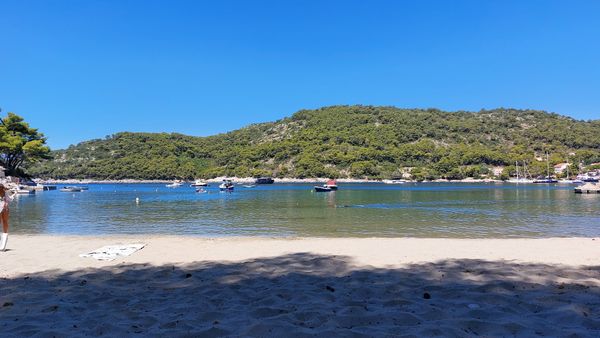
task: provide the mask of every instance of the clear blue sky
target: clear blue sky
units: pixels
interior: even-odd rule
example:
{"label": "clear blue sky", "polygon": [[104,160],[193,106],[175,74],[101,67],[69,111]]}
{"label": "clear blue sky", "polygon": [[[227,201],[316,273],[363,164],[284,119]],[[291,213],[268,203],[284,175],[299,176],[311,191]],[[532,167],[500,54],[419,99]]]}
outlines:
{"label": "clear blue sky", "polygon": [[209,135],[238,128],[250,123],[269,121],[288,116],[300,109],[339,104],[390,105],[401,107],[435,107],[447,110],[478,110],[482,108],[507,107],[542,109],[583,119],[600,119],[600,1],[281,1],[132,1],[122,0],[104,1],[82,0],[62,1],[0,0],[0,108],[20,114],[46,134],[50,145],[56,148],[121,131],[178,132],[193,135]]}

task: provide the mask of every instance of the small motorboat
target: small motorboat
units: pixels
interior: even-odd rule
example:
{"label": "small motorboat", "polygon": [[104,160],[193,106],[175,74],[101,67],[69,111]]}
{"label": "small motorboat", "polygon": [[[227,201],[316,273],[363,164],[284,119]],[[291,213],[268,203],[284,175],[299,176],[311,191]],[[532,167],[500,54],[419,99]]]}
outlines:
{"label": "small motorboat", "polygon": [[207,187],[209,184],[206,182],[202,180],[195,180],[194,183],[190,184],[191,187]]}
{"label": "small motorboat", "polygon": [[382,183],[387,184],[405,184],[407,181],[403,179],[392,178],[394,179],[390,179],[382,180]]}
{"label": "small motorboat", "polygon": [[551,184],[558,183],[558,180],[555,179],[547,176],[548,177],[540,177],[534,180],[533,183],[538,184]]}
{"label": "small motorboat", "polygon": [[232,192],[234,189],[234,183],[230,180],[223,180],[223,183],[219,185],[220,192],[221,191]]}
{"label": "small motorboat", "polygon": [[337,190],[338,188],[336,180],[332,179],[328,180],[323,186],[324,187],[330,188],[332,190]]}
{"label": "small motorboat", "polygon": [[36,192],[35,190],[31,189],[27,189],[21,186],[19,186],[13,189],[14,193],[15,193],[19,195],[24,195],[35,194]]}
{"label": "small motorboat", "polygon": [[67,186],[65,187],[60,189],[61,192],[81,192],[83,189],[80,187]]}
{"label": "small motorboat", "polygon": [[248,188],[254,188],[258,185],[254,184],[249,184],[251,185],[243,185],[243,187]]}
{"label": "small motorboat", "polygon": [[330,192],[335,191],[331,188],[326,186],[314,186],[315,193],[316,192]]}
{"label": "small motorboat", "polygon": [[177,181],[172,182],[174,183],[168,184],[165,186],[168,188],[177,188],[182,186],[182,183],[181,182],[177,180]]}

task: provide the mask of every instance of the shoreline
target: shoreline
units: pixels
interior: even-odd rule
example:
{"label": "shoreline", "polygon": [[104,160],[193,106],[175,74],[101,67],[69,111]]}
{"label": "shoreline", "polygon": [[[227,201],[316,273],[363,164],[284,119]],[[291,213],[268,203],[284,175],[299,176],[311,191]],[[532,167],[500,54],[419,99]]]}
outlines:
{"label": "shoreline", "polygon": [[[41,179],[37,178],[33,180],[43,184],[169,184],[175,180],[141,180],[133,179],[111,180],[81,179]],[[440,179],[428,181],[420,181],[406,180],[406,184],[421,183],[506,183],[505,181],[492,179],[467,179],[457,180]],[[295,178],[275,178],[275,184],[308,184],[325,183],[329,178],[307,178],[303,179]],[[234,177],[219,177],[215,178],[203,180],[208,183],[220,183],[225,179],[229,179],[236,183],[253,183],[257,178],[249,177],[242,178]],[[343,179],[336,179],[338,183],[348,183],[352,184],[369,183],[379,183],[383,184],[383,180],[361,179],[351,179],[345,178]],[[182,181],[185,183],[193,183],[193,181]],[[401,184],[389,184],[392,185],[403,185]]]}
{"label": "shoreline", "polygon": [[[479,259],[579,266],[600,264],[600,238],[588,237],[514,238],[429,238],[407,237],[341,237],[337,238],[321,237],[210,237],[175,235],[38,235],[10,234],[7,252],[0,252],[3,267],[0,276],[5,278],[21,274],[57,269],[69,271],[91,267],[107,267],[127,263],[158,265],[176,263],[190,263],[200,261],[240,261],[303,252],[322,255],[345,256],[351,258],[355,264],[379,267],[399,267],[408,264],[454,259]],[[78,255],[106,245],[131,243],[145,243],[146,247],[130,256],[107,262],[80,258]]]}

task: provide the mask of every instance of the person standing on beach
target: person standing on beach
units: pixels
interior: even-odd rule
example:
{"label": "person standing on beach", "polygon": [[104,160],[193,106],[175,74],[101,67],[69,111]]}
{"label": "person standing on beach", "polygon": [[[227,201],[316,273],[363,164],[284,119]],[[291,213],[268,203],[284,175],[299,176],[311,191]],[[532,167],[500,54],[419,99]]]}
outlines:
{"label": "person standing on beach", "polygon": [[10,193],[4,185],[0,184],[0,218],[2,222],[2,232],[0,236],[0,251],[5,251],[7,243],[9,223],[8,224],[9,214],[9,203],[12,198]]}

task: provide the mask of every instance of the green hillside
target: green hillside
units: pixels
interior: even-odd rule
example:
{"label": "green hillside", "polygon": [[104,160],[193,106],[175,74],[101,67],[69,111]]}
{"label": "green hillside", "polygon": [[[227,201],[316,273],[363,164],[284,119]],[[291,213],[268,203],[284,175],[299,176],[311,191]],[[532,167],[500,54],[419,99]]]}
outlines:
{"label": "green hillside", "polygon": [[325,177],[384,178],[410,171],[416,179],[478,177],[491,174],[490,169],[496,166],[505,166],[504,175],[509,174],[515,161],[527,161],[533,174],[545,172],[546,164],[538,159],[549,151],[551,164],[562,162],[585,163],[600,162],[600,120],[582,121],[541,111],[506,109],[499,109],[476,112],[446,112],[434,109],[401,109],[390,107],[353,106],[334,106],[313,110],[302,110],[290,117],[275,122],[252,125],[235,131],[208,137],[195,137],[178,134],[122,132],[103,139],[87,141],[52,153],[54,159],[26,167],[30,175],[47,178],[140,179],[207,178],[225,175],[242,177],[264,175],[279,177]]}

